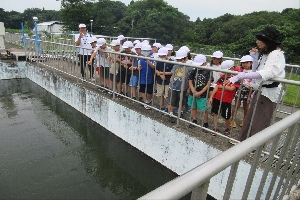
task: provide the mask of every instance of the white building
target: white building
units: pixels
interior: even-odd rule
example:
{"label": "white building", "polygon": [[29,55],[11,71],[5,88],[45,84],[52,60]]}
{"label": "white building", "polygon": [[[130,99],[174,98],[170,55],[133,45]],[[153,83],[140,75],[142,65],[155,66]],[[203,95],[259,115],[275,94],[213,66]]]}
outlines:
{"label": "white building", "polygon": [[45,31],[48,33],[61,33],[64,31],[62,30],[63,24],[61,22],[57,21],[48,21],[50,22],[46,22],[38,23],[37,25],[37,29],[39,33]]}

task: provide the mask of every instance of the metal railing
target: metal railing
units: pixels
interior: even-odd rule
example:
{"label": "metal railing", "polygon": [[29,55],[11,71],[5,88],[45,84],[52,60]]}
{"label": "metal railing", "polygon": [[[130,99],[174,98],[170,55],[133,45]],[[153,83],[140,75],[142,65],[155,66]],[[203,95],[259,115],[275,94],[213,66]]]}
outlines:
{"label": "metal railing", "polygon": [[[171,181],[138,199],[178,199],[193,191],[192,195],[192,199],[206,199],[209,182],[211,178],[228,167],[231,166],[226,188],[223,196],[223,200],[230,199],[233,184],[235,179],[238,166],[241,159],[254,150],[256,150],[250,171],[248,175],[242,196],[234,198],[243,199],[249,199],[249,194],[255,173],[262,150],[265,143],[274,138],[279,138],[281,133],[287,129],[289,129],[289,133],[283,153],[282,158],[287,158],[284,163],[277,163],[277,166],[284,164],[284,166],[280,174],[278,171],[279,167],[276,167],[276,170],[272,172],[273,176],[271,183],[265,187],[266,181],[266,177],[269,171],[265,170],[255,197],[251,196],[254,199],[283,199],[284,196],[290,192],[292,186],[299,184],[299,164],[300,166],[299,155],[300,151],[299,144],[299,139],[300,133],[299,129],[300,111],[298,111],[276,123],[246,140],[231,148],[201,165]],[[295,157],[299,159],[294,161],[291,165],[285,164],[292,161],[291,153],[297,146]],[[275,185],[276,178],[280,178],[279,182]]]}
{"label": "metal railing", "polygon": [[[228,136],[203,126],[203,113],[197,115],[197,119],[201,119],[200,125],[191,122],[191,112],[182,109],[183,101],[184,90],[181,89],[177,115],[173,115],[165,112],[157,99],[153,98],[151,103],[139,100],[140,93],[138,89],[140,86],[140,70],[139,73],[138,84],[136,88],[126,86],[121,80],[123,75],[127,81],[133,71],[128,68],[122,68],[115,63],[108,66],[103,66],[98,68],[96,63],[105,63],[106,56],[99,56],[90,68],[86,65],[87,59],[82,61],[85,67],[81,67],[77,49],[79,46],[71,45],[73,41],[69,40],[63,40],[55,42],[40,41],[41,54],[36,53],[36,41],[33,39],[25,39],[25,46],[27,54],[27,60],[33,62],[37,62],[51,69],[54,73],[61,72],[74,77],[79,84],[91,84],[110,97],[114,100],[119,99],[126,99],[150,108],[164,118],[165,123],[169,123],[168,119],[176,119],[176,127],[192,125],[208,137],[212,134],[217,136],[223,140],[228,139],[238,141],[234,139],[236,135],[232,130]],[[290,92],[291,87],[296,87],[295,93],[291,97],[294,101],[288,106],[283,103],[283,101],[278,101],[271,123],[273,125],[262,131],[263,135],[267,132],[273,136],[273,139],[267,138],[261,134],[258,136],[264,138],[264,142],[252,143],[257,134],[236,146],[227,150],[225,155],[230,155],[227,151],[233,152],[231,149],[239,150],[243,149],[242,153],[235,154],[235,158],[227,157],[229,165],[223,165],[222,169],[217,166],[218,170],[222,170],[233,163],[227,186],[228,188],[224,194],[224,199],[229,199],[231,189],[236,171],[238,167],[238,163],[234,163],[253,150],[256,149],[255,157],[251,160],[253,166],[249,175],[249,182],[245,191],[243,197],[247,198],[255,171],[258,165],[262,165],[265,170],[261,183],[261,189],[264,188],[265,180],[270,172],[274,173],[274,177],[280,174],[288,173],[287,177],[279,180],[285,182],[296,177],[295,180],[299,180],[299,151],[299,133],[298,122],[300,117],[298,109],[300,89],[300,81],[288,80],[296,73],[300,67],[297,65],[285,65],[289,74],[288,79],[272,79],[272,81],[280,82],[283,86],[281,92],[280,99],[284,99]],[[134,60],[139,59],[149,60],[153,62],[163,62],[165,66],[171,64],[183,65],[183,71],[186,71],[188,67],[198,70],[218,71],[228,75],[229,71],[204,66],[200,67],[184,63],[180,63],[152,58],[107,51],[101,54],[107,53],[110,61],[116,57],[130,57]],[[97,69],[94,75],[95,68],[100,70],[112,66],[116,67],[117,72],[112,73],[112,76],[101,75],[97,75]],[[199,186],[196,190],[201,191],[206,190],[209,184],[206,180],[205,184],[198,182],[187,190],[190,191]],[[281,196],[287,193],[282,190],[289,191],[293,186],[289,185],[282,189],[276,188],[275,194]],[[220,118],[220,108],[218,114],[218,125],[224,126],[224,122]],[[291,120],[295,128],[290,128],[286,131],[287,126],[283,124],[287,121],[290,127]],[[274,193],[267,191],[266,197],[270,198]],[[181,111],[186,111],[185,117],[181,119]],[[133,99],[133,89],[136,90],[136,99]],[[105,84],[105,79],[110,80],[112,84]],[[187,76],[183,75],[183,82],[186,82]],[[155,92],[155,85],[149,84]],[[153,76],[153,83],[156,81],[156,76]],[[237,74],[237,72],[230,72],[230,74]],[[223,156],[217,159],[226,159]],[[209,175],[213,176],[216,170]],[[294,169],[295,173],[291,172],[290,169]],[[194,192],[197,198],[199,193]],[[169,93],[172,97],[173,90]],[[247,150],[246,145],[251,145]],[[273,187],[276,180],[272,181]],[[85,52],[92,49],[84,49]],[[151,69],[147,63],[147,68]],[[157,70],[155,66],[152,70]],[[234,115],[233,120],[238,115]],[[262,152],[264,156],[260,157]],[[120,83],[121,87],[117,88]],[[259,199],[259,192],[257,196]],[[83,69],[84,73],[80,70]],[[207,93],[206,99],[209,94]],[[180,192],[180,195],[184,193]]]}

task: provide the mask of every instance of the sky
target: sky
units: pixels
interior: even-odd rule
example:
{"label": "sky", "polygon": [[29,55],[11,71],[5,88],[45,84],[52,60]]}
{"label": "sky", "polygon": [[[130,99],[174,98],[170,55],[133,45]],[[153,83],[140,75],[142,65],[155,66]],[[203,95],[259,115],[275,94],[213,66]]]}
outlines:
{"label": "sky", "polygon": [[[227,13],[235,15],[242,15],[256,11],[276,11],[280,12],[286,8],[300,8],[300,0],[183,0],[165,0],[168,4],[176,8],[181,12],[189,16],[191,21],[195,21],[198,16],[201,20],[205,18],[214,18],[218,17]],[[0,8],[2,8],[6,11],[10,11],[12,10],[22,12],[27,8],[43,8],[43,7],[47,10],[59,10],[61,1],[51,0],[0,0]],[[127,5],[129,4],[131,0],[120,0]]]}

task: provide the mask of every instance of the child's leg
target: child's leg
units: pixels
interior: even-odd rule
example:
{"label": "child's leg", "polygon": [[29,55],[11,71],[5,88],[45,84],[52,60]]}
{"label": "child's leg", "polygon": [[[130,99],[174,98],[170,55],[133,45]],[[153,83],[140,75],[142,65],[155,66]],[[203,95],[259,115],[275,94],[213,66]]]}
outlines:
{"label": "child's leg", "polygon": [[191,115],[192,113],[192,120],[197,120],[197,109],[198,108],[194,107],[192,109]]}
{"label": "child's leg", "polygon": [[243,120],[245,120],[247,114],[249,109],[249,103],[248,105],[247,100],[244,100],[243,103],[244,115]]}
{"label": "child's leg", "polygon": [[132,86],[132,97],[135,98],[136,98],[137,88],[136,86]]}
{"label": "child's leg", "polygon": [[225,119],[225,123],[226,129],[230,129],[230,125],[231,121],[230,119]]}
{"label": "child's leg", "polygon": [[206,123],[208,123],[208,111],[205,111],[204,114],[204,118],[203,122]]}
{"label": "child's leg", "polygon": [[213,120],[214,128],[217,129],[217,121],[218,115],[216,114],[213,115]]}
{"label": "child's leg", "polygon": [[117,85],[117,89],[118,93],[121,93],[122,87],[122,82],[118,82]]}

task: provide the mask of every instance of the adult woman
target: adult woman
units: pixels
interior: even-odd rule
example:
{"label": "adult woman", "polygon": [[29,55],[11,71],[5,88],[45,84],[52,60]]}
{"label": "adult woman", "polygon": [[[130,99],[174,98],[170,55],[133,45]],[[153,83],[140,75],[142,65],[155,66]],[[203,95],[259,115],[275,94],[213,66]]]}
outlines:
{"label": "adult woman", "polygon": [[[269,81],[269,79],[276,78],[285,78],[285,61],[284,54],[281,48],[281,42],[279,39],[280,35],[279,31],[272,27],[268,27],[258,32],[252,33],[256,36],[257,40],[256,42],[260,52],[261,56],[258,62],[258,65],[255,71],[248,73],[241,73],[229,79],[225,84],[234,83],[241,79],[254,79],[251,83],[251,87],[255,90],[258,90],[261,85],[261,93],[259,96],[257,91],[255,93],[252,103],[248,112],[243,126],[237,139],[237,140],[242,141],[246,139],[248,135],[251,136],[266,128],[270,125],[273,113],[276,107],[276,103],[282,98],[280,96],[282,85],[278,82]],[[255,106],[257,112],[253,113]],[[259,97],[256,102],[257,95]],[[253,119],[251,118],[254,113]]]}

